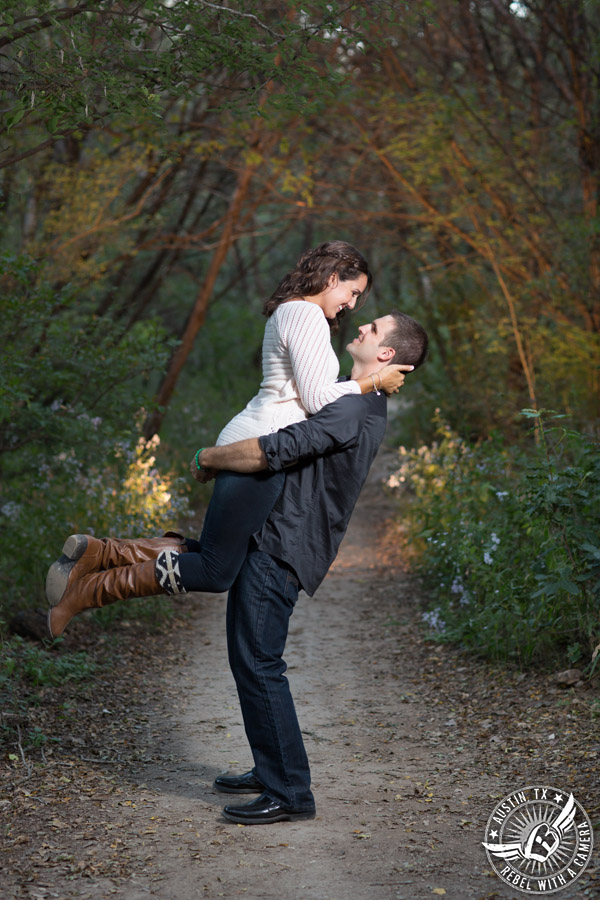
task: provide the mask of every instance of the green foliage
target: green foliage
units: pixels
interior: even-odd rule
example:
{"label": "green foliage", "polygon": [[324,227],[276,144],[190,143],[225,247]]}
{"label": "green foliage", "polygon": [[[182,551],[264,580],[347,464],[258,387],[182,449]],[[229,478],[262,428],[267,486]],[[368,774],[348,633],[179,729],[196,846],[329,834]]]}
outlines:
{"label": "green foliage", "polygon": [[46,568],[59,554],[64,539],[72,532],[111,533],[126,537],[174,526],[187,509],[187,481],[158,471],[155,461],[158,437],[149,444],[140,441],[138,428],[149,393],[142,378],[164,361],[169,349],[163,330],[149,320],[124,332],[105,318],[101,321],[89,316],[84,301],[66,287],[57,293],[44,280],[40,266],[27,256],[3,258],[0,272],[3,294],[0,332],[5,357],[0,378],[0,470],[2,477],[0,500],[0,566],[3,586],[0,613],[41,602]]}
{"label": "green foliage", "polygon": [[[288,107],[301,107],[306,103],[302,88],[316,79],[313,45],[323,39],[320,20],[331,17],[328,4],[309,4],[312,21],[291,2],[282,2],[265,10],[263,3],[245,0],[243,8],[199,2],[169,3],[159,0],[116,5],[110,0],[67,7],[57,2],[29,4],[25,11],[20,0],[4,0],[0,28],[0,45],[3,49],[4,65],[0,83],[5,99],[5,130],[22,151],[20,136],[26,128],[27,144],[41,143],[42,139],[114,121],[135,120],[139,126],[157,130],[172,100],[180,97],[217,108],[240,109],[243,114],[261,112],[265,86],[271,78],[286,89],[280,97]],[[336,75],[322,90],[332,90]]]}
{"label": "green foliage", "polygon": [[83,651],[60,655],[30,643],[16,636],[10,641],[1,642],[2,654],[0,664],[0,690],[6,687],[9,681],[20,680],[27,683],[31,687],[38,687],[46,685],[58,685],[65,681],[80,682],[86,681],[93,676],[96,668],[95,662]]}
{"label": "green foliage", "polygon": [[[31,726],[28,721],[30,707],[42,702],[40,692],[43,688],[58,686],[68,682],[80,684],[89,682],[95,675],[97,668],[96,663],[83,651],[59,655],[55,652],[28,642],[17,636],[8,641],[0,641],[0,745],[19,746],[21,751],[43,747],[49,738],[39,726]],[[14,753],[9,755],[9,760],[16,762],[21,758]]]}
{"label": "green foliage", "polygon": [[600,463],[597,440],[558,424],[552,414],[525,411],[523,415],[535,417],[539,446],[520,451],[492,441],[471,447],[436,416],[437,441],[409,452],[401,448],[401,464],[390,480],[391,488],[409,493],[410,534],[418,556],[418,568],[435,600],[423,618],[438,640],[458,642],[476,653],[497,658],[513,658],[524,664],[541,661],[590,664],[593,649],[600,641]]}
{"label": "green foliage", "polygon": [[255,295],[245,296],[239,289],[231,291],[218,303],[211,307],[204,327],[198,336],[194,350],[188,362],[185,375],[171,404],[164,428],[164,441],[174,459],[181,459],[181,465],[188,464],[197,447],[214,444],[221,429],[256,393],[261,380],[261,348],[266,319],[261,315],[262,297]]}
{"label": "green foliage", "polygon": [[145,397],[140,380],[166,358],[165,334],[154,322],[145,322],[125,332],[105,318],[101,320],[90,315],[86,303],[67,286],[57,291],[44,278],[44,272],[31,257],[4,255],[0,260],[0,283],[3,289],[0,339],[3,347],[3,366],[0,390],[0,451],[14,453],[27,446],[43,447],[45,452],[52,452],[76,441],[86,456],[97,455],[97,430],[102,423],[102,434],[114,440],[130,430],[132,411],[138,409]]}

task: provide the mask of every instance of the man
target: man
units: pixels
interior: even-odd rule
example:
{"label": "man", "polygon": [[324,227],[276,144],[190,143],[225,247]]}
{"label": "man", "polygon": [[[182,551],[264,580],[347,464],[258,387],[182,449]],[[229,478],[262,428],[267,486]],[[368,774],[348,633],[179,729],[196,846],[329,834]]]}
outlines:
{"label": "man", "polygon": [[[231,793],[260,793],[251,803],[225,806],[223,813],[231,822],[257,824],[314,818],[316,805],[310,787],[310,770],[282,658],[290,619],[301,587],[310,595],[315,593],[336,555],[353,509],[386,430],[386,395],[376,391],[365,395],[350,395],[331,403],[309,419],[264,437],[201,450],[196,459],[203,470],[193,470],[198,481],[208,480],[217,469],[247,472],[287,470],[283,489],[264,526],[255,535],[244,564],[228,596],[227,631],[229,658],[241,705],[245,729],[254,758],[254,770],[239,776],[219,776],[214,783],[219,790]],[[402,313],[394,312],[359,328],[359,335],[346,347],[353,359],[352,378],[358,378],[396,362],[419,367],[427,353],[427,334],[417,322]]]}

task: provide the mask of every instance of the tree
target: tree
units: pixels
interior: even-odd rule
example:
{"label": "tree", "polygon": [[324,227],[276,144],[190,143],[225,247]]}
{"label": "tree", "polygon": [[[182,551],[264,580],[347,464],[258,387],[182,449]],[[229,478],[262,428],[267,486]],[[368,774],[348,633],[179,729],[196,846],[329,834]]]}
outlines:
{"label": "tree", "polygon": [[[380,239],[404,255],[405,284],[424,304],[442,358],[451,362],[463,407],[478,412],[472,421],[481,434],[518,406],[555,405],[556,399],[585,419],[599,415],[598,373],[600,313],[597,273],[597,215],[599,136],[597,3],[561,3],[539,0],[517,4],[493,0],[441,2],[425,18],[422,7],[388,10],[361,33],[361,48],[347,62],[349,77],[340,96],[329,152],[343,142],[349,158],[343,173],[347,212],[375,225]],[[321,212],[332,193],[332,168],[324,166],[316,177],[315,208]]]}
{"label": "tree", "polygon": [[[142,4],[103,0],[94,4],[82,2],[66,7],[51,1],[24,10],[20,3],[9,3],[0,33],[1,85],[5,102],[3,167],[5,211],[14,223],[15,212],[23,224],[13,230],[14,245],[44,261],[44,276],[58,289],[70,282],[106,320],[108,328],[122,334],[143,315],[154,314],[150,304],[171,268],[187,253],[213,255],[205,273],[195,264],[192,273],[203,285],[181,332],[182,340],[158,399],[166,405],[201,323],[219,271],[231,245],[242,233],[250,180],[264,161],[264,151],[278,142],[273,116],[280,122],[305,104],[316,79],[309,43],[318,37],[320,18],[332,18],[326,4],[312,4],[316,18],[309,21],[285,1],[265,9],[252,2],[224,5],[195,0],[173,4],[150,0]],[[23,181],[27,200],[23,207]]]}

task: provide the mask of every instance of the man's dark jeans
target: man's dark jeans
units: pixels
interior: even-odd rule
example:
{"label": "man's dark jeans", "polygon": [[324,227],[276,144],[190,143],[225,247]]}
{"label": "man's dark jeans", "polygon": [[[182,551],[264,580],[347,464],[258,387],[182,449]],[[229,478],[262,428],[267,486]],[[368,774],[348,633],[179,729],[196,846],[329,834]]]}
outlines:
{"label": "man's dark jeans", "polygon": [[255,762],[254,773],[265,787],[267,795],[290,809],[305,811],[314,810],[314,800],[310,787],[310,770],[287,678],[283,675],[287,667],[282,657],[288,632],[289,620],[298,597],[298,582],[293,572],[267,554],[256,550],[249,552],[238,576],[229,593],[227,616],[227,633],[230,666],[236,682],[246,731]]}

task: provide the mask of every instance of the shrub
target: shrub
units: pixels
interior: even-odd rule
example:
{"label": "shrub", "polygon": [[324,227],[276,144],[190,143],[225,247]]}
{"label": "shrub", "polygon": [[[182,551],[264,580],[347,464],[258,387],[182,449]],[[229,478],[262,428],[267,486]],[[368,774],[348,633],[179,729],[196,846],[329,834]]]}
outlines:
{"label": "shrub", "polygon": [[125,537],[159,532],[175,526],[187,511],[188,480],[156,468],[157,437],[149,445],[139,439],[140,411],[148,400],[147,377],[162,367],[171,347],[162,328],[150,320],[126,329],[116,323],[89,315],[93,297],[82,298],[71,285],[55,288],[46,281],[42,264],[26,255],[0,257],[0,286],[3,291],[3,315],[0,320],[3,361],[0,384],[0,568],[2,575],[0,621],[18,608],[43,602],[47,566],[58,556],[64,539],[72,532],[109,533]]}
{"label": "shrub", "polygon": [[0,664],[0,688],[4,688],[17,672],[20,680],[31,686],[57,685],[67,681],[87,681],[94,675],[96,664],[84,651],[74,652],[62,656],[27,642],[21,638],[15,637],[9,642],[2,642],[2,656]]}
{"label": "shrub", "polygon": [[457,642],[484,656],[516,659],[522,664],[543,660],[589,663],[600,638],[600,456],[596,439],[563,426],[553,413],[525,410],[522,415],[535,418],[538,441],[523,448],[506,448],[496,439],[471,447],[436,414],[437,441],[415,450],[400,449],[400,467],[389,479],[389,486],[408,500],[409,534],[417,549],[418,567],[434,601],[422,617],[436,639]]}
{"label": "shrub", "polygon": [[158,534],[168,528],[174,528],[189,511],[187,480],[159,471],[155,465],[155,451],[159,441],[158,435],[148,444],[134,436],[128,440],[123,439],[114,447],[99,438],[98,446],[106,448],[107,456],[92,466],[71,447],[52,457],[39,454],[37,470],[24,470],[21,478],[9,480],[3,487],[0,515],[0,532],[3,536],[0,552],[0,567],[3,573],[3,599],[0,608],[6,617],[17,608],[45,603],[43,590],[47,568],[57,556],[66,537],[72,533],[110,534],[125,537]]}

